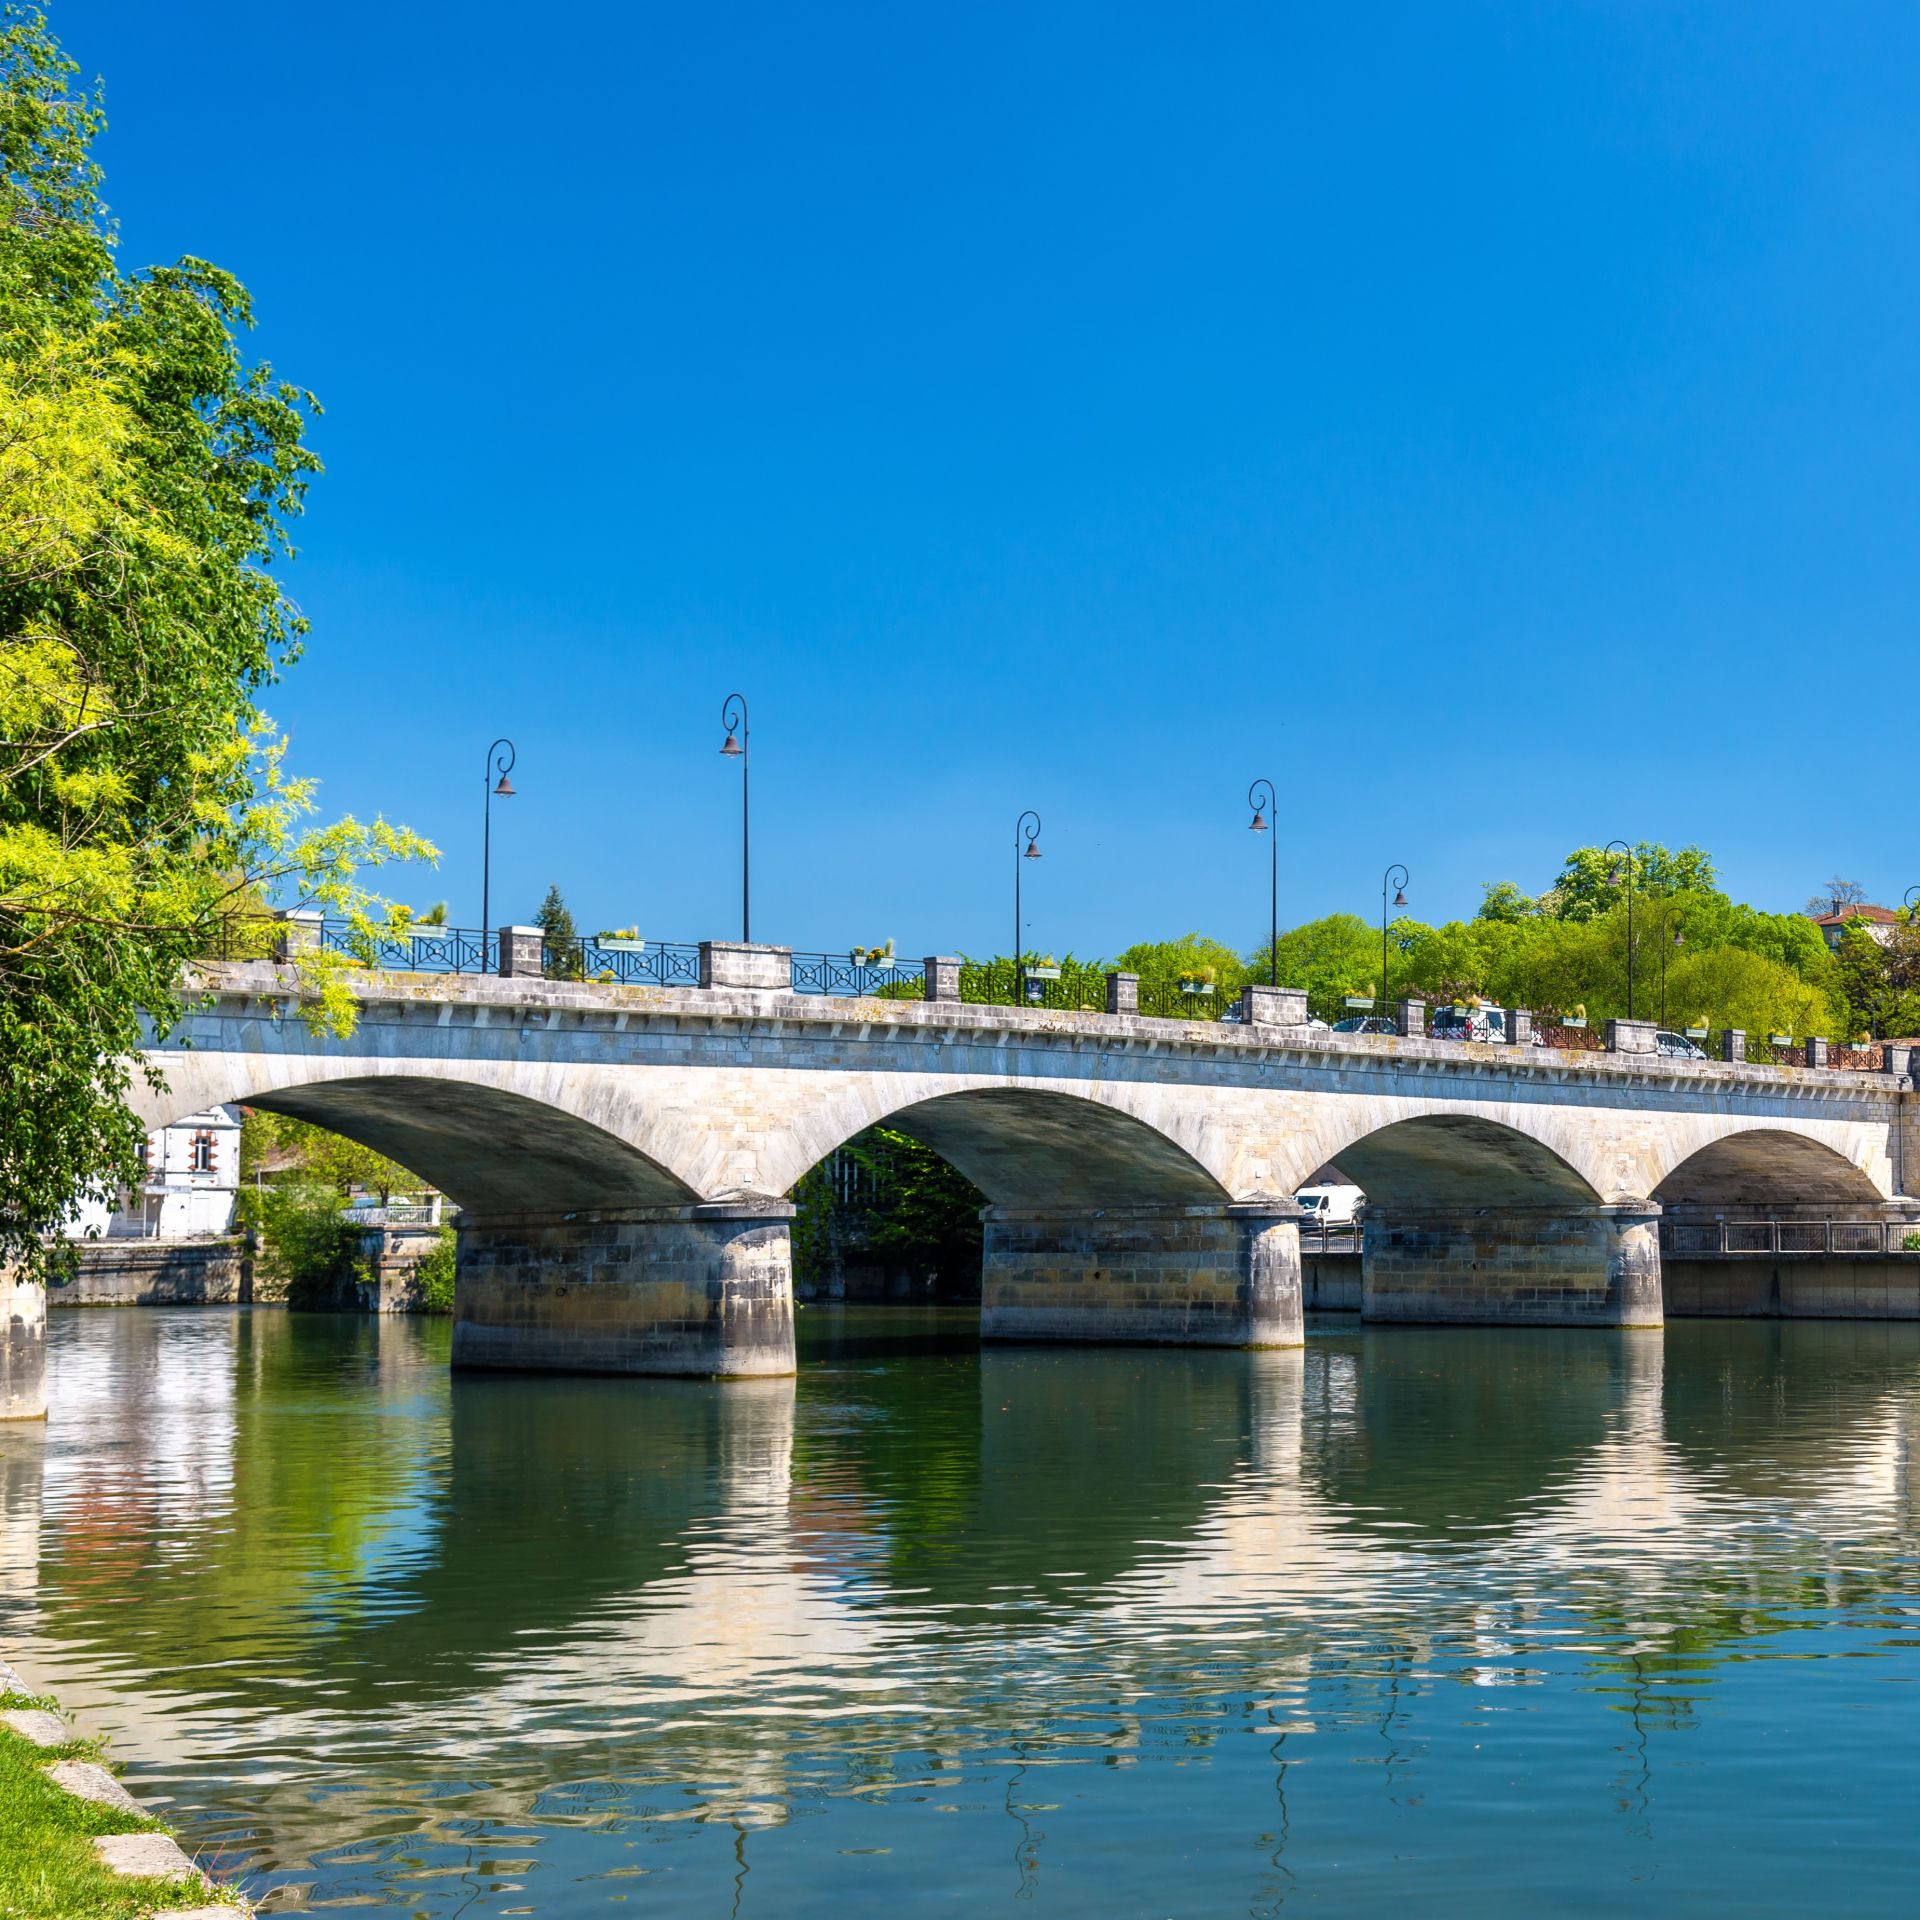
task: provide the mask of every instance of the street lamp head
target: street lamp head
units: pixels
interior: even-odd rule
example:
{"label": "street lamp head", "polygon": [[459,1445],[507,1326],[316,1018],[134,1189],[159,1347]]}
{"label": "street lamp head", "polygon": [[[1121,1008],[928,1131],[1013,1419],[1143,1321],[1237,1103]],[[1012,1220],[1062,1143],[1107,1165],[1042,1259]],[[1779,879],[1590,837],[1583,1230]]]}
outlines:
{"label": "street lamp head", "polygon": [[1262,810],[1256,807],[1250,826],[1250,831],[1261,832],[1267,831],[1267,823]]}
{"label": "street lamp head", "polygon": [[1408,905],[1403,889],[1397,889],[1393,903],[1394,907],[1404,907]]}
{"label": "street lamp head", "polygon": [[1684,931],[1676,929],[1672,937],[1672,945],[1677,948],[1684,946]]}
{"label": "street lamp head", "polygon": [[1023,857],[1030,860],[1041,857],[1039,849],[1035,840],[1029,839],[1025,845]]}
{"label": "street lamp head", "polygon": [[511,784],[507,775],[503,772],[492,791],[496,797],[514,797],[516,791]]}
{"label": "street lamp head", "polygon": [[739,757],[743,751],[734,732],[729,731],[720,750],[721,755],[729,757]]}

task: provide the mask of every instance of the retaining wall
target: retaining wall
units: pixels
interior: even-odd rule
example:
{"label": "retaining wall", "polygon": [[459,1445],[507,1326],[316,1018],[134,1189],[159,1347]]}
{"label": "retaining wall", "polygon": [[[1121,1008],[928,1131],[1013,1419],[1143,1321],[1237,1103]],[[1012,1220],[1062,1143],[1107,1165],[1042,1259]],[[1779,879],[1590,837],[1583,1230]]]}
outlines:
{"label": "retaining wall", "polygon": [[1662,1262],[1662,1283],[1668,1317],[1758,1317],[1848,1319],[1920,1319],[1920,1257],[1696,1258],[1667,1255]]}
{"label": "retaining wall", "polygon": [[249,1304],[253,1299],[251,1262],[243,1240],[184,1242],[136,1241],[94,1241],[79,1246],[79,1272],[71,1282],[48,1289],[49,1307],[187,1306]]}

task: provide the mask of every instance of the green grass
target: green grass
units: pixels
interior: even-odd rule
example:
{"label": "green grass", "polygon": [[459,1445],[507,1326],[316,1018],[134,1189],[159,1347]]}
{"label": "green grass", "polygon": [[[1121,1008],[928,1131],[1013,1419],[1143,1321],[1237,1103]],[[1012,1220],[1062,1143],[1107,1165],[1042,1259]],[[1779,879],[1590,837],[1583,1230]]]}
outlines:
{"label": "green grass", "polygon": [[[60,1758],[99,1759],[97,1743],[77,1739],[57,1749],[41,1749],[8,1729],[0,1727],[0,1920],[138,1920],[155,1909],[235,1897],[227,1893],[203,1894],[191,1886],[121,1878],[101,1866],[90,1842],[97,1834],[160,1829],[163,1823],[86,1802],[53,1785],[41,1769]],[[51,1701],[10,1693],[0,1696],[0,1707],[53,1707]]]}

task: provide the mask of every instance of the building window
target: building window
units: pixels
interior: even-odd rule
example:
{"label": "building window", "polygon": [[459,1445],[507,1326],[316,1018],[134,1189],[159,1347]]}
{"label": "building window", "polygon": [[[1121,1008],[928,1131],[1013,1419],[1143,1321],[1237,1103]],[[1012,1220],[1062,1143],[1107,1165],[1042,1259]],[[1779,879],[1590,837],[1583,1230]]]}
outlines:
{"label": "building window", "polygon": [[195,1173],[210,1173],[214,1171],[214,1135],[207,1130],[194,1133],[191,1146],[190,1170]]}
{"label": "building window", "polygon": [[138,1163],[143,1175],[151,1170],[152,1158],[152,1143],[150,1138],[143,1138],[140,1144],[138,1152]]}

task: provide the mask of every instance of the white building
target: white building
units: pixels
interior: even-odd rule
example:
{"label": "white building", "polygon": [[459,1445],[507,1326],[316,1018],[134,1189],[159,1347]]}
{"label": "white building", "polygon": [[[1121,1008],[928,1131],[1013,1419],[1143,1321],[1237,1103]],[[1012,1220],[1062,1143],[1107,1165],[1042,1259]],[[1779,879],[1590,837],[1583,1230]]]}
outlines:
{"label": "white building", "polygon": [[188,1117],[149,1136],[144,1152],[145,1177],[139,1190],[121,1195],[118,1207],[92,1200],[81,1202],[64,1230],[69,1238],[141,1238],[175,1240],[220,1236],[232,1230],[239,1179],[241,1118],[238,1106],[226,1105]]}

